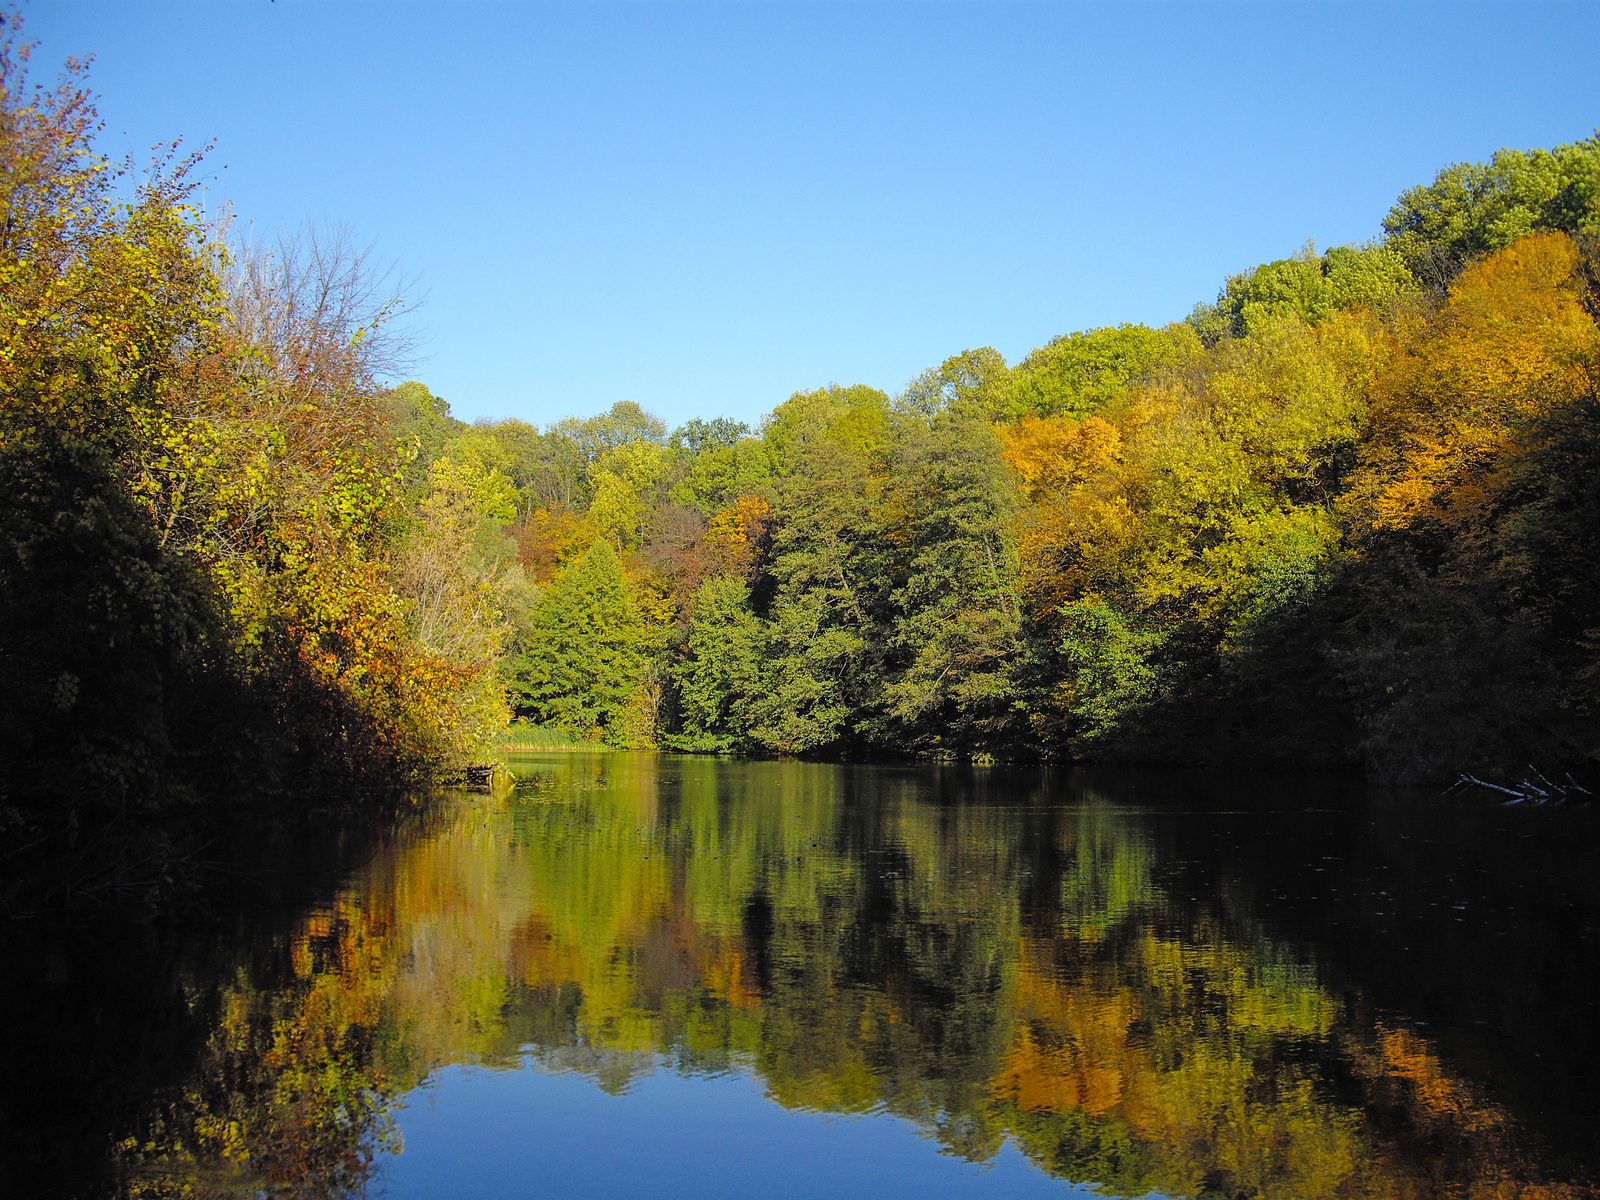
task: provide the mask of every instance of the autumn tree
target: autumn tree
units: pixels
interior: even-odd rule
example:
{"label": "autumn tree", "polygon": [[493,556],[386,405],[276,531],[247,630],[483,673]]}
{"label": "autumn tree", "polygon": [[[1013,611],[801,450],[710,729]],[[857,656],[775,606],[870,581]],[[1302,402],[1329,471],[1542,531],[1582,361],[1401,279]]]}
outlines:
{"label": "autumn tree", "polygon": [[[141,464],[188,454],[208,438],[174,413],[170,391],[190,348],[208,343],[223,315],[204,232],[188,204],[194,160],[162,159],[124,197],[117,194],[123,175],[96,153],[91,142],[99,124],[82,65],[70,60],[54,88],[31,84],[17,14],[0,15],[0,354],[0,793],[38,796],[52,811],[158,800],[176,746],[195,751],[207,707],[229,708],[218,696],[229,666],[227,636],[197,564],[167,553],[165,532],[139,483]],[[68,771],[86,785],[62,792],[50,782]]]}
{"label": "autumn tree", "polygon": [[1403,325],[1393,367],[1374,382],[1371,426],[1348,500],[1363,569],[1358,579],[1365,597],[1345,651],[1352,681],[1367,712],[1367,753],[1386,774],[1432,774],[1458,762],[1505,767],[1535,753],[1548,761],[1580,761],[1596,744],[1595,646],[1597,557],[1594,422],[1600,344],[1582,253],[1562,232],[1530,235],[1470,266],[1457,278],[1442,311]]}

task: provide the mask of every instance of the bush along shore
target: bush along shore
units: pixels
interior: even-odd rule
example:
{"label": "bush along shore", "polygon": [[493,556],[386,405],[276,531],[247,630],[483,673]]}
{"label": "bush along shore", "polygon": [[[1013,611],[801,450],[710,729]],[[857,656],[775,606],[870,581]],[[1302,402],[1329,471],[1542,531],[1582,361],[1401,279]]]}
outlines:
{"label": "bush along shore", "polygon": [[17,17],[8,15],[0,55],[0,637],[0,838],[14,862],[113,823],[157,827],[230,807],[400,794],[513,748],[632,747],[747,754],[1234,763],[1356,772],[1382,780],[1522,779],[1531,760],[1552,778],[1593,781],[1600,696],[1600,138],[1449,167],[1401,196],[1370,243],[1301,251],[1229,278],[1215,299],[1165,328],[1123,325],[1066,334],[1010,365],[992,348],[962,350],[892,395],[862,384],[797,391],[757,424],[697,418],[673,430],[631,402],[586,419],[465,423],[406,370],[406,283],[349,234],[317,227],[262,243],[195,211],[198,156],[119,167],[95,153],[98,116],[78,66],[51,85],[29,83]]}

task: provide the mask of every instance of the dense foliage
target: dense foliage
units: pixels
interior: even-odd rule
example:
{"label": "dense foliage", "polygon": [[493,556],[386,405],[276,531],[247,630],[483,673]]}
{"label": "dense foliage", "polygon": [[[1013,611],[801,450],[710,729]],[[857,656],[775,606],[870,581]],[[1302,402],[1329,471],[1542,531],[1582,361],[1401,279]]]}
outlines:
{"label": "dense foliage", "polygon": [[338,771],[387,780],[485,757],[508,717],[617,745],[801,755],[911,754],[1272,761],[1419,778],[1524,763],[1592,763],[1600,743],[1600,504],[1596,452],[1600,139],[1448,169],[1402,196],[1372,244],[1303,251],[1237,276],[1182,323],[1073,332],[1010,365],[989,347],[957,353],[892,396],[865,385],[798,391],[752,429],[722,418],[672,430],[631,402],[589,419],[463,424],[422,383],[380,386],[399,369],[389,322],[405,295],[367,253],[337,232],[242,246],[188,207],[195,162],[167,160],[136,176],[93,155],[94,112],[73,66],[58,90],[28,90],[16,41],[5,47],[0,133],[6,218],[0,240],[0,787],[13,797],[46,789],[55,771],[88,772],[116,802],[244,778]]}

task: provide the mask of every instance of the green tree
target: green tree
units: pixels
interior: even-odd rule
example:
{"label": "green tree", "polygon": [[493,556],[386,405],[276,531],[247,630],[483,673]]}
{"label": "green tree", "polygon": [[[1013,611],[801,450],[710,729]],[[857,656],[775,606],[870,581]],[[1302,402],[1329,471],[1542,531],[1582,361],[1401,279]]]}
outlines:
{"label": "green tree", "polygon": [[767,642],[768,688],[753,710],[755,741],[786,754],[816,750],[840,741],[850,733],[851,719],[876,679],[874,663],[880,641],[876,618],[889,586],[889,549],[883,516],[872,500],[869,455],[852,443],[862,430],[850,417],[823,409],[784,452],[790,470],[777,482],[779,521],[773,535],[770,576],[774,590]]}
{"label": "green tree", "polygon": [[1062,636],[1059,649],[1066,666],[1062,698],[1078,723],[1078,733],[1090,740],[1110,736],[1149,703],[1161,679],[1159,654],[1168,635],[1152,621],[1141,628],[1131,626],[1123,614],[1102,599],[1090,597],[1070,602],[1062,608]]}
{"label": "green tree", "polygon": [[580,733],[617,736],[626,711],[643,686],[649,657],[649,635],[616,552],[607,540],[597,539],[587,553],[563,569],[539,599],[517,653],[508,661],[507,684],[514,708],[520,716]]}
{"label": "green tree", "polygon": [[586,507],[591,498],[593,483],[591,473],[597,462],[610,452],[641,444],[659,448],[666,442],[665,424],[632,401],[619,401],[606,412],[587,419],[567,417],[546,427],[536,453],[537,463],[530,464],[529,493],[531,506],[549,509]]}
{"label": "green tree", "polygon": [[405,492],[414,499],[420,500],[429,491],[428,470],[433,461],[444,453],[447,442],[463,428],[462,423],[453,418],[448,402],[432,393],[421,382],[407,381],[396,386],[383,395],[382,400],[388,411],[392,436],[403,445],[410,443],[417,450],[404,469],[403,484]]}
{"label": "green tree", "polygon": [[900,398],[901,405],[927,418],[956,403],[974,404],[992,415],[1004,414],[1009,407],[1011,375],[1003,356],[990,346],[966,350],[945,360],[939,367],[927,369],[908,384]]}
{"label": "green tree", "polygon": [[1027,415],[1081,419],[1125,399],[1131,386],[1153,370],[1173,364],[1198,350],[1193,335],[1182,325],[1158,330],[1142,325],[1125,324],[1120,326],[1099,328],[1058,337],[1033,352],[1013,369],[1008,402],[1001,412],[1014,421]]}
{"label": "green tree", "polygon": [[731,448],[750,433],[749,425],[724,417],[719,417],[708,421],[696,417],[674,430],[668,441],[668,446],[675,451],[691,456],[697,456],[709,451]]}
{"label": "green tree", "polygon": [[889,437],[891,400],[886,393],[866,385],[843,386],[831,384],[823,388],[797,392],[771,413],[762,425],[761,436],[775,473],[781,475],[791,471],[790,455],[803,446],[827,439],[861,453],[872,453]]}
{"label": "green tree", "polygon": [[700,450],[687,460],[682,477],[671,489],[671,497],[680,504],[692,505],[708,518],[743,495],[766,492],[772,480],[771,460],[761,439],[741,436],[730,444],[704,441]]}
{"label": "green tree", "polygon": [[632,401],[618,401],[606,412],[587,419],[565,418],[552,426],[545,432],[569,438],[580,449],[585,465],[593,462],[607,451],[641,442],[662,446],[666,439],[665,423]]}
{"label": "green tree", "polygon": [[700,586],[693,599],[690,628],[680,657],[670,671],[677,691],[681,730],[670,743],[684,750],[725,751],[737,748],[748,740],[752,707],[762,691],[764,633],[759,619],[749,610],[750,588],[743,579],[715,575]]}
{"label": "green tree", "polygon": [[1319,256],[1309,242],[1295,256],[1261,265],[1248,272],[1230,277],[1214,305],[1199,305],[1188,321],[1206,345],[1213,345],[1224,336],[1242,337],[1261,328],[1270,318],[1290,315],[1308,324],[1319,324],[1338,312],[1360,307],[1378,308],[1415,288],[1415,280],[1402,254],[1390,245],[1338,246]]}
{"label": "green tree", "polygon": [[588,516],[593,526],[623,549],[639,545],[643,527],[655,499],[654,493],[666,467],[668,452],[660,445],[645,441],[637,441],[606,450],[590,467],[592,495]]}
{"label": "green tree", "polygon": [[901,584],[891,596],[893,615],[885,646],[889,660],[875,718],[869,724],[880,743],[900,748],[1001,750],[1020,709],[1016,673],[1022,654],[1016,523],[1020,502],[992,425],[974,403],[959,403],[940,412],[927,427],[916,421],[903,424],[891,480],[895,498],[889,507],[905,515],[909,557]]}
{"label": "green tree", "polygon": [[1600,234],[1600,133],[1591,138],[1545,150],[1520,151],[1506,148],[1495,153],[1487,164],[1459,163],[1440,170],[1432,183],[1406,190],[1382,223],[1390,244],[1415,274],[1434,287],[1445,287],[1473,257],[1508,247],[1526,234],[1543,231]]}

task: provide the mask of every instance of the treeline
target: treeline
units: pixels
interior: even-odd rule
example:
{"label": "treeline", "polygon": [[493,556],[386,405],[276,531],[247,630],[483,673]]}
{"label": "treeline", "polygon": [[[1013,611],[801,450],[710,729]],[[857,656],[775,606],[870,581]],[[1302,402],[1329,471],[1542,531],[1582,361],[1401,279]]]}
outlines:
{"label": "treeline", "polygon": [[468,471],[506,534],[508,645],[502,676],[519,717],[614,744],[777,754],[1110,757],[1345,767],[1385,778],[1439,778],[1461,770],[1594,762],[1600,661],[1596,239],[1600,229],[1600,138],[1546,152],[1501,152],[1489,164],[1456,166],[1402,196],[1373,243],[1300,253],[1229,279],[1216,300],[1164,329],[1127,325],[1061,336],[1011,367],[991,348],[966,351],[923,373],[895,397],[864,385],[797,392],[758,426],[697,419],[672,432],[630,403],[585,422],[456,424],[418,383],[390,396],[440,475]]}
{"label": "treeline", "polygon": [[193,210],[197,160],[169,158],[138,174],[94,155],[95,112],[75,67],[55,89],[29,88],[10,17],[0,96],[0,790],[0,807],[58,796],[62,777],[105,805],[339,777],[392,783],[487,757],[512,716],[552,736],[626,746],[773,754],[1238,760],[1359,769],[1387,778],[1593,762],[1600,667],[1596,406],[1600,139],[1453,168],[1401,197],[1372,244],[1300,253],[1230,279],[1214,303],[1161,330],[1127,324],[1059,337],[1013,366],[989,348],[959,353],[891,395],[864,385],[797,392],[758,425],[696,419],[673,431],[630,402],[588,420],[462,424],[419,382],[388,389],[406,350],[392,329],[406,293],[363,248],[337,233],[242,245]]}

